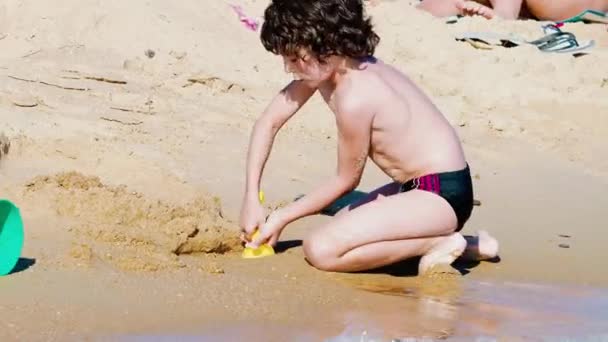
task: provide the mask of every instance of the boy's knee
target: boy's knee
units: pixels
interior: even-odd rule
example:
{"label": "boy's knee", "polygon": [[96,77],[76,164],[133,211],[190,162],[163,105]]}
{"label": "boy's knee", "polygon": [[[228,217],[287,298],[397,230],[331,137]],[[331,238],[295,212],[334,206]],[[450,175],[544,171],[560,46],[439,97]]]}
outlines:
{"label": "boy's knee", "polygon": [[337,266],[337,257],[335,248],[330,241],[325,240],[313,236],[303,241],[303,249],[306,259],[311,265],[320,270],[327,271],[335,271]]}

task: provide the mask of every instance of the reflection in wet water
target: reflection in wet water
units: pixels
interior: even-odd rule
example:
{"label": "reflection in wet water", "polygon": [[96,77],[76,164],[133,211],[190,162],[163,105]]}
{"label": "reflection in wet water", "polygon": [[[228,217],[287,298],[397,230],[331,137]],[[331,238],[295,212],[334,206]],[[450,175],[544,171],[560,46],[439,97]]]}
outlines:
{"label": "reflection in wet water", "polygon": [[463,319],[456,334],[462,336],[477,336],[481,335],[498,336],[507,336],[525,338],[540,338],[549,340],[582,339],[601,339],[608,340],[608,291],[604,289],[595,289],[579,287],[558,287],[554,286],[510,283],[499,284],[486,282],[473,282],[468,284],[462,300]]}
{"label": "reflection in wet water", "polygon": [[588,340],[597,341],[608,340],[608,290],[577,287],[563,287],[525,284],[464,281],[461,277],[445,276],[439,278],[362,276],[339,276],[338,280],[360,289],[394,297],[394,306],[370,308],[364,312],[347,312],[340,315],[342,331],[331,333],[316,326],[300,327],[288,327],[277,324],[235,324],[211,330],[206,329],[204,334],[193,336],[133,336],[110,340],[129,341],[236,341],[245,339],[249,341],[328,341],[332,342],[363,341],[429,341],[434,340],[467,341],[526,340],[559,341]]}
{"label": "reflection in wet water", "polygon": [[444,338],[454,334],[459,313],[459,300],[462,295],[463,287],[463,278],[451,268],[444,270],[439,270],[428,276],[411,277],[391,276],[384,273],[347,274],[337,273],[330,276],[335,280],[348,286],[385,296],[396,297],[392,301],[379,304],[364,312],[353,312],[346,314],[345,325],[357,335],[365,331],[378,331],[374,336],[380,336],[386,339],[412,336],[434,338]]}
{"label": "reflection in wet water", "polygon": [[532,339],[593,339],[608,340],[608,289],[596,289],[581,287],[572,287],[515,283],[477,282],[464,279],[448,272],[441,272],[430,277],[389,277],[378,275],[338,275],[336,279],[359,289],[386,295],[402,297],[409,302],[408,309],[394,325],[408,326],[404,321],[415,321],[417,328],[431,320],[431,324],[425,324],[430,329],[422,330],[412,329],[413,334],[391,335],[398,338],[417,336],[426,336],[451,340],[483,338]]}

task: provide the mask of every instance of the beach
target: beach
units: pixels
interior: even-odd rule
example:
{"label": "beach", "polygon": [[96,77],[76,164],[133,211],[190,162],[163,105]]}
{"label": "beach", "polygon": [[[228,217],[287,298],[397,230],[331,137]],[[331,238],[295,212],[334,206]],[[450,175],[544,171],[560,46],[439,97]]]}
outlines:
{"label": "beach", "polygon": [[[486,230],[500,241],[500,260],[454,266],[460,272],[419,277],[413,262],[382,272],[351,274],[323,273],[306,264],[300,244],[309,229],[331,219],[323,216],[308,217],[290,225],[282,236],[281,253],[264,259],[242,260],[237,220],[244,188],[247,146],[252,126],[269,101],[292,77],[284,72],[281,58],[264,51],[257,33],[243,26],[227,2],[182,0],[178,5],[162,1],[55,1],[52,5],[28,0],[7,0],[0,5],[0,123],[0,195],[19,206],[25,225],[24,251],[14,273],[0,279],[0,341],[94,340],[182,339],[285,341],[372,336],[465,339],[479,335],[515,340],[555,337],[608,337],[608,274],[605,270],[607,232],[604,221],[608,187],[608,35],[606,25],[574,23],[561,28],[596,43],[586,56],[542,52],[532,46],[477,48],[453,37],[466,31],[516,34],[531,40],[542,36],[541,22],[463,18],[453,25],[417,10],[408,1],[386,1],[368,9],[381,40],[375,56],[399,67],[434,100],[460,135],[473,177],[477,205],[462,234]],[[268,208],[280,206],[312,190],[335,172],[336,133],[334,116],[317,95],[279,132],[262,181]],[[368,191],[390,181],[370,162],[358,189]],[[267,1],[253,0],[238,3],[252,16],[261,16]]]}

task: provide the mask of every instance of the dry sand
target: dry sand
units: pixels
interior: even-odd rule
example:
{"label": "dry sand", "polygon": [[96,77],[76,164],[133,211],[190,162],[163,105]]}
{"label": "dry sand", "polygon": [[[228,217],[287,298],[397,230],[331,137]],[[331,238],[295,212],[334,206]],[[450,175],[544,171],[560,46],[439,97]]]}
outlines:
{"label": "dry sand", "polygon": [[[591,54],[577,58],[567,55],[542,53],[526,46],[480,50],[452,38],[465,30],[516,33],[530,39],[541,37],[540,23],[532,21],[505,22],[466,18],[451,26],[414,9],[405,1],[382,2],[370,10],[382,39],[377,56],[401,68],[434,99],[460,133],[474,176],[476,198],[481,201],[464,233],[486,228],[501,241],[501,262],[457,266],[465,276],[439,274],[429,279],[415,276],[415,262],[385,272],[352,275],[324,274],[307,266],[299,244],[309,227],[328,219],[314,216],[291,225],[284,235],[286,251],[275,257],[253,261],[240,259],[235,225],[243,187],[245,154],[251,125],[273,95],[289,80],[278,57],[265,53],[255,33],[243,28],[226,2],[181,0],[178,5],[164,1],[55,1],[50,4],[27,0],[7,0],[0,5],[0,131],[0,194],[21,207],[27,231],[23,256],[16,273],[0,279],[0,340],[78,340],[84,336],[112,340],[120,336],[186,335],[263,340],[317,339],[347,332],[359,337],[365,330],[389,337],[422,336],[435,337],[482,335],[515,337],[548,335],[557,325],[576,326],[589,335],[602,333],[598,320],[608,317],[604,210],[608,205],[608,68],[608,36],[605,25],[568,24],[565,28],[584,40],[595,39],[596,45]],[[271,205],[287,201],[311,189],[333,172],[336,140],[332,115],[316,97],[280,132],[262,184]],[[373,167],[366,171],[361,188],[367,191],[389,180]],[[245,11],[260,15],[266,1],[243,1]],[[539,324],[528,327],[531,316]]]}

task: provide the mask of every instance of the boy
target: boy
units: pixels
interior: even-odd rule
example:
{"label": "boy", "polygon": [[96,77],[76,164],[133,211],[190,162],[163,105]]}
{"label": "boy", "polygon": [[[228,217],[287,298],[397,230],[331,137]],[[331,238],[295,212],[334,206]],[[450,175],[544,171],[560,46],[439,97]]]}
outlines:
{"label": "boy", "polygon": [[490,19],[496,16],[509,20],[513,20],[521,18],[529,18],[550,21],[560,21],[575,16],[584,11],[590,9],[604,12],[608,10],[608,0],[477,0],[473,1],[457,0],[423,0],[417,7],[439,17],[458,15],[464,15],[468,16],[479,15],[484,17]]}
{"label": "boy", "polygon": [[[470,216],[473,204],[473,193],[470,173],[457,134],[440,112],[411,80],[394,68],[372,57],[379,38],[373,30],[370,19],[364,17],[362,0],[273,0],[266,10],[261,35],[262,43],[268,51],[282,56],[286,72],[292,73],[295,79],[276,96],[255,124],[249,145],[246,186],[240,220],[244,240],[253,248],[266,241],[274,246],[285,226],[300,218],[317,213],[344,194],[358,186],[368,156],[394,181],[373,192],[359,204],[343,209],[330,223],[313,231],[303,244],[305,256],[309,263],[323,271],[350,272],[372,269],[415,256],[422,256],[418,270],[422,273],[437,264],[450,264],[465,251],[466,241],[458,232]],[[270,214],[267,219],[258,199],[259,183],[276,134],[285,123],[317,90],[335,115],[338,128],[338,173],[308,195]],[[258,226],[260,234],[256,241],[250,241],[250,236]],[[478,248],[481,252],[486,250],[483,238]]]}

